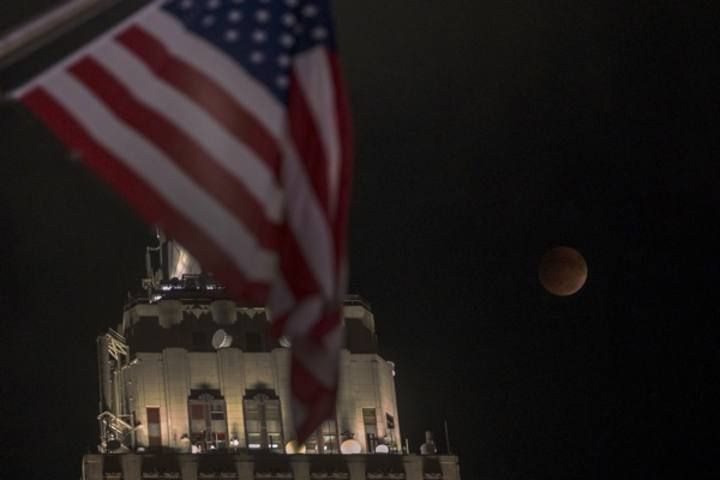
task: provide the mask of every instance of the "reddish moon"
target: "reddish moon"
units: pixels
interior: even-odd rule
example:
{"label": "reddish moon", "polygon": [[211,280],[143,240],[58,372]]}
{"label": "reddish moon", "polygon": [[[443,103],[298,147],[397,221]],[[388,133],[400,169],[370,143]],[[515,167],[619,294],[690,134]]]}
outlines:
{"label": "reddish moon", "polygon": [[558,246],[547,251],[540,260],[539,269],[539,280],[546,290],[552,294],[559,296],[568,296],[573,294],[580,290],[586,282],[588,271],[586,262],[582,255],[576,250],[570,247],[562,246]]}

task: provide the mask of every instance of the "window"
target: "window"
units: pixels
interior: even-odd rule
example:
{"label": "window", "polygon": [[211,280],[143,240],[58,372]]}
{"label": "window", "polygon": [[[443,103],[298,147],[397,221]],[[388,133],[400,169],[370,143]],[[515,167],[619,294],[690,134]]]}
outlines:
{"label": "window", "polygon": [[260,392],[254,391],[245,396],[243,403],[244,407],[247,446],[251,449],[268,449],[282,454],[284,447],[282,428],[282,419],[280,401],[272,391],[266,391]]}
{"label": "window", "polygon": [[339,453],[339,443],[337,429],[337,424],[335,420],[327,420],[322,423],[315,432],[312,433],[305,442],[306,450],[309,453]]}
{"label": "window", "polygon": [[396,453],[397,451],[397,446],[395,440],[395,420],[393,415],[386,413],[386,419],[387,435],[386,439],[389,443],[389,445],[391,452]]}
{"label": "window", "polygon": [[153,448],[161,447],[162,445],[160,423],[160,415],[158,407],[147,407],[146,411],[147,421],[148,447]]}
{"label": "window", "polygon": [[374,452],[377,445],[377,425],[376,412],[375,408],[363,408],[362,412],[366,438],[366,448],[368,452]]}
{"label": "window", "polygon": [[395,423],[394,418],[391,414],[387,413],[386,414],[386,425],[388,429],[394,429],[395,427]]}
{"label": "window", "polygon": [[329,420],[322,423],[319,429],[319,439],[321,442],[322,453],[335,453],[339,452],[339,447],[337,429],[335,420]]}
{"label": "window", "polygon": [[222,449],[227,448],[227,424],[226,417],[225,402],[218,392],[196,392],[189,398],[188,402],[190,421],[190,435],[192,444],[200,447],[201,451],[207,451],[213,449]]}

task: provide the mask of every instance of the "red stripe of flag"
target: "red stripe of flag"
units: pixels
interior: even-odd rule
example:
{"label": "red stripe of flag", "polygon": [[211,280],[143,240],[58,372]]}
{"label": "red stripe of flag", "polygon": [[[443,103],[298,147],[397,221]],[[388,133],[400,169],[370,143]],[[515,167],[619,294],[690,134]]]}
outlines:
{"label": "red stripe of flag", "polygon": [[303,164],[313,186],[314,191],[326,217],[330,214],[329,204],[328,163],[317,125],[297,76],[292,75],[288,91],[288,117],[291,136],[297,152]]}
{"label": "red stripe of flag", "polygon": [[277,177],[279,173],[281,155],[278,146],[273,138],[252,114],[248,113],[230,94],[214,80],[181,59],[172,55],[162,43],[151,34],[134,25],[119,35],[116,40],[129,49],[159,77],[176,88],[194,101],[264,160]]}
{"label": "red stripe of flag", "polygon": [[278,251],[280,258],[280,268],[285,274],[286,280],[296,299],[300,299],[318,292],[320,288],[318,283],[308,265],[303,255],[295,237],[287,221],[281,226],[281,242]]}
{"label": "red stripe of flag", "polygon": [[[281,239],[278,251],[280,258],[280,271],[293,295],[295,306],[301,304],[304,300],[320,292],[320,287],[314,275],[311,271],[292,231],[286,221],[281,228]],[[278,316],[274,317],[269,333],[277,338],[285,334],[287,323],[290,317],[289,313],[284,312]]]}
{"label": "red stripe of flag", "polygon": [[263,213],[264,209],[243,184],[220,165],[201,147],[165,117],[136,99],[132,93],[101,65],[92,58],[85,57],[68,70],[98,97],[118,117],[167,154],[167,158],[183,170],[209,194],[215,197],[245,225],[264,247],[276,249],[278,241],[278,227],[272,224]]}
{"label": "red stripe of flag", "polygon": [[[347,236],[347,226],[349,214],[349,201],[351,193],[352,155],[352,134],[350,120],[349,103],[337,56],[329,52],[328,57],[335,93],[336,118],[334,123],[337,127],[337,132],[341,149],[341,169],[339,173],[338,196],[337,203],[339,207],[331,226],[335,240],[336,275],[340,274],[339,270],[343,267],[346,260]],[[314,324],[310,332],[312,340],[320,345],[325,335],[334,331],[342,321],[342,306],[339,311],[328,311]],[[338,288],[345,288],[339,284]]]}
{"label": "red stripe of flag", "polygon": [[214,240],[188,220],[151,187],[133,172],[119,159],[94,140],[78,122],[69,113],[41,88],[35,88],[22,97],[23,104],[36,114],[54,133],[69,148],[80,153],[85,164],[116,189],[143,217],[149,224],[158,224],[162,229],[185,245],[227,288],[229,293],[253,302],[262,303],[266,299],[269,288],[266,284],[249,281],[242,271],[233,266]]}
{"label": "red stripe of flag", "polygon": [[333,234],[335,242],[337,266],[340,267],[346,257],[349,213],[349,206],[351,195],[351,182],[353,163],[353,136],[349,101],[345,89],[345,84],[337,55],[328,52],[328,57],[335,90],[336,122],[339,138],[341,158],[341,168],[339,180],[337,205],[339,206],[333,227]]}
{"label": "red stripe of flag", "polygon": [[312,340],[318,344],[321,344],[323,338],[329,333],[335,330],[342,321],[342,317],[340,311],[336,310],[328,310],[314,323],[310,331]]}
{"label": "red stripe of flag", "polygon": [[[335,410],[335,404],[337,393],[336,387],[329,388],[319,382],[315,376],[305,368],[295,352],[291,359],[292,363],[291,374],[291,387],[293,394],[293,400],[302,405],[306,415],[302,422],[298,426],[296,418],[296,431],[299,442],[306,440],[322,422],[330,418]],[[337,362],[337,358],[329,360]]]}

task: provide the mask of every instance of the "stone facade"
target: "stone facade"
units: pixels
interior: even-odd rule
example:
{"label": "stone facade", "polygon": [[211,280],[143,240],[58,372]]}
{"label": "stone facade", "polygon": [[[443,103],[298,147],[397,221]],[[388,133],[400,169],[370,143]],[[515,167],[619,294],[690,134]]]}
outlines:
{"label": "stone facade", "polygon": [[267,312],[264,308],[237,304],[225,297],[222,288],[203,275],[186,276],[180,281],[165,282],[145,297],[129,298],[121,323],[98,338],[100,385],[100,454],[87,454],[83,461],[84,480],[167,478],[194,479],[359,479],[456,480],[460,478],[457,458],[449,455],[411,455],[403,449],[394,380],[395,366],[378,354],[374,316],[367,302],[356,296],[348,297],[344,307],[345,345],[340,358],[340,380],[335,418],[324,423],[302,447],[295,442],[289,387],[289,344],[283,339],[276,340],[268,334]]}

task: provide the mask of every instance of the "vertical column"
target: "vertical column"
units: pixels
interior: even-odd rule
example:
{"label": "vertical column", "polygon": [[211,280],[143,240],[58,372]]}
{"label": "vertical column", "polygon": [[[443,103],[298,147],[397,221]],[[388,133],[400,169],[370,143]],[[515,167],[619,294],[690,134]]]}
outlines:
{"label": "vertical column", "polygon": [[[393,365],[376,355],[374,363],[375,368],[378,394],[378,420],[380,427],[378,432],[381,437],[387,436],[396,446],[400,446],[399,423],[398,425],[397,407],[395,395],[395,388],[393,376]],[[393,431],[388,431],[387,420],[386,414],[393,415],[394,425]]]}
{"label": "vertical column", "polygon": [[243,397],[246,389],[242,355],[244,354],[237,348],[228,348],[217,351],[220,382],[221,389],[226,402],[227,421],[229,440],[236,436],[240,441],[240,446],[245,447],[245,434],[243,404]]}
{"label": "vertical column", "polygon": [[83,480],[103,480],[103,455],[91,454],[89,455],[85,455],[83,459],[83,469],[84,475]]}
{"label": "vertical column", "polygon": [[374,403],[376,419],[376,436],[378,441],[384,437],[386,432],[384,418],[381,383],[382,379],[381,364],[385,362],[379,356],[374,353],[368,365],[371,371],[374,393],[375,394]]}
{"label": "vertical column", "polygon": [[355,398],[352,390],[351,355],[348,350],[344,349],[340,352],[339,369],[339,379],[337,403],[338,433],[341,434],[346,431],[353,433],[355,435],[355,439],[363,444],[364,432],[357,430],[362,427],[362,422],[358,420],[358,412],[360,411],[356,406]]}
{"label": "vertical column", "polygon": [[104,335],[97,338],[98,349],[98,367],[100,376],[101,388],[100,390],[102,399],[100,406],[101,411],[110,408],[112,400],[111,371],[110,366],[110,359],[107,344],[107,340]]}
{"label": "vertical column", "polygon": [[126,454],[121,454],[121,465],[123,476],[123,480],[141,480],[141,472],[142,456],[135,454],[130,453]]}
{"label": "vertical column", "polygon": [[346,460],[350,476],[350,480],[366,480],[366,455],[343,455]]}
{"label": "vertical column", "polygon": [[[390,441],[394,443],[396,447],[400,448],[400,441],[399,430],[397,422],[397,406],[395,400],[395,396],[393,374],[393,366],[389,363],[377,355],[375,365],[376,369],[377,387],[379,392],[378,397],[379,405],[377,414],[380,425],[379,435],[389,437]],[[387,419],[386,414],[392,414],[395,426],[391,432],[387,427]]]}
{"label": "vertical column", "polygon": [[440,463],[443,476],[443,480],[460,480],[459,465],[457,456],[446,455],[440,456]]}
{"label": "vertical column", "polygon": [[188,354],[187,350],[180,348],[165,348],[162,354],[164,371],[165,403],[165,417],[167,421],[167,439],[163,439],[163,445],[177,448],[181,446],[179,441],[183,434],[189,434],[188,398],[190,389],[189,384],[189,375]]}
{"label": "vertical column", "polygon": [[180,469],[181,479],[184,480],[197,480],[198,474],[197,476],[198,466],[198,459],[197,455],[191,454],[182,454],[178,456],[178,461]]}
{"label": "vertical column", "polygon": [[399,412],[397,401],[396,387],[395,382],[395,366],[388,364],[390,389],[390,399],[393,410],[392,413],[394,416],[396,442],[400,451],[403,449],[403,441],[400,427]]}
{"label": "vertical column", "polygon": [[160,407],[160,435],[163,445],[168,445],[168,419],[167,415],[165,375],[162,355],[157,353],[140,353],[136,355],[140,361],[137,365],[133,366],[133,387],[129,391],[134,392],[131,410],[135,410],[135,420],[146,427],[135,431],[135,442],[141,446],[149,446],[147,407]]}
{"label": "vertical column", "polygon": [[[188,416],[187,399],[189,392],[189,370],[187,350],[178,348],[164,349],[161,355],[161,361],[157,380],[162,393],[162,401],[157,404],[160,408],[161,432],[161,439],[163,447],[184,448],[180,441],[184,433],[188,433]],[[158,322],[161,327],[168,329],[183,322],[183,303],[178,300],[162,300],[157,305]],[[151,402],[138,406],[144,410]],[[167,252],[168,245],[166,242],[164,251]],[[163,267],[167,270],[167,261]],[[165,270],[165,278],[169,278]]]}
{"label": "vertical column", "polygon": [[238,477],[239,480],[254,480],[254,461],[252,456],[247,455],[235,456],[235,464]]}
{"label": "vertical column", "polygon": [[293,474],[293,480],[310,480],[310,465],[309,460],[307,455],[291,455],[290,460],[291,467]]}
{"label": "vertical column", "polygon": [[281,408],[283,435],[285,443],[295,438],[295,433],[293,421],[291,405],[290,376],[290,350],[283,348],[273,350],[272,354],[276,372],[275,385],[276,392],[280,400]]}
{"label": "vertical column", "polygon": [[405,473],[405,480],[423,480],[423,470],[422,457],[415,455],[403,455],[403,462]]}

